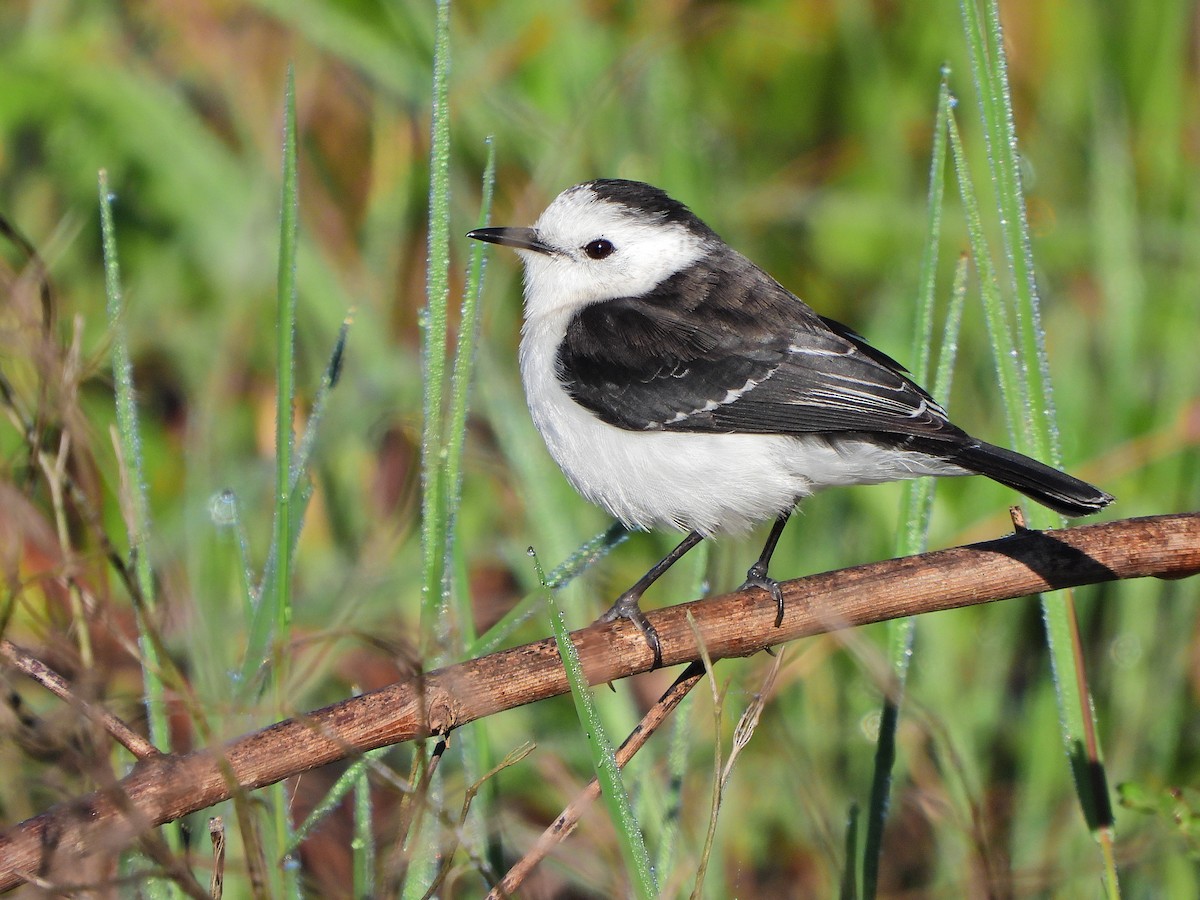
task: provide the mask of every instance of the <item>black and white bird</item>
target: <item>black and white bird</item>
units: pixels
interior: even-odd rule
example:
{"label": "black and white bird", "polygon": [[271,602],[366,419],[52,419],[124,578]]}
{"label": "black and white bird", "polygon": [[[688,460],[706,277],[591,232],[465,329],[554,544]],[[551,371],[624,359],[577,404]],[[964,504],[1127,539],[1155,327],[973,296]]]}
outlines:
{"label": "black and white bird", "polygon": [[524,261],[524,320],[519,360],[529,410],[551,454],[575,489],[633,529],[672,527],[689,532],[680,545],[619,598],[602,619],[628,618],[642,630],[659,663],[662,647],[638,604],[645,590],[692,547],[715,532],[741,532],[764,520],[775,520],[766,544],[745,582],[772,593],[782,622],[783,594],[766,570],[788,517],[799,499],[828,486],[878,483],[923,476],[986,475],[1069,517],[1095,513],[1114,499],[1102,490],[1023,455],[975,439],[950,422],[944,408],[908,377],[904,368],[847,327],[820,315],[724,241],[689,209],[656,187],[628,180],[602,179],[576,185],[559,194],[531,227],[489,227],[471,231],[468,237],[514,248]]}

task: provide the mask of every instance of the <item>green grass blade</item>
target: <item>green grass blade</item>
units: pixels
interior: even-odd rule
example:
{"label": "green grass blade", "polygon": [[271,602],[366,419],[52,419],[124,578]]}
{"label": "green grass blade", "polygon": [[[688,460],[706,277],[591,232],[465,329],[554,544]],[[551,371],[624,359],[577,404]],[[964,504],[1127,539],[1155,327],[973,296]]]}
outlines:
{"label": "green grass blade", "polygon": [[131,358],[124,322],[124,312],[119,262],[112,211],[112,196],[109,189],[106,172],[99,173],[99,192],[108,322],[112,336],[117,428],[121,448],[122,480],[129,488],[129,546],[140,597],[135,602],[151,742],[163,752],[170,752],[170,740],[163,699],[164,687],[159,677],[158,648],[148,632],[152,625],[147,618],[155,608],[154,582],[147,545],[150,522]]}
{"label": "green grass blade", "polygon": [[232,543],[236,554],[237,568],[237,592],[242,601],[242,621],[249,624],[254,618],[254,575],[250,560],[248,540],[237,496],[232,490],[225,489],[210,499],[209,510],[211,520],[219,532],[227,532],[227,540]]}
{"label": "green grass blade", "polygon": [[296,305],[297,301],[296,272],[298,217],[298,189],[294,71],[289,64],[285,92],[285,126],[283,146],[283,175],[280,232],[280,248],[277,279],[277,370],[275,522],[273,543],[276,551],[277,569],[274,616],[276,646],[282,645],[291,617],[290,588],[292,563],[290,504],[294,431],[294,360]]}
{"label": "green grass blade", "polygon": [[[610,818],[617,834],[634,893],[641,900],[657,897],[658,892],[641,828],[634,814],[615,755],[615,751],[604,727],[560,606],[556,603],[555,594],[548,587],[542,592],[549,610],[555,640],[567,675],[580,724],[586,734],[593,765]],[[531,547],[530,552],[540,580],[545,584],[544,575]]]}
{"label": "green grass blade", "polygon": [[296,267],[298,219],[298,184],[296,151],[294,74],[289,66],[286,86],[282,173],[279,258],[277,271],[276,362],[277,375],[275,499],[272,541],[260,585],[254,618],[251,622],[240,682],[244,697],[260,688],[264,660],[272,654],[273,679],[279,683],[275,668],[286,660],[283,653],[269,654],[270,646],[281,648],[286,642],[286,632],[291,620],[290,588],[293,539],[292,506],[292,468],[294,424],[294,353],[296,294]]}
{"label": "green grass blade", "polygon": [[[857,803],[852,802],[848,811],[844,839],[844,861],[841,881],[838,894],[839,900],[857,900],[858,896],[855,861],[857,854],[857,839],[859,826],[860,814]],[[871,897],[872,893],[867,893],[867,887],[864,883],[863,897]],[[872,884],[871,891],[875,890]]]}
{"label": "green grass blade", "polygon": [[[1040,321],[1039,301],[1020,168],[999,13],[995,0],[988,0],[984,8],[985,20],[980,20],[975,0],[963,0],[962,6],[973,75],[980,101],[980,112],[997,209],[1000,237],[1015,302],[1011,312],[1027,387],[1027,401],[1036,400],[1042,409],[1027,408],[1034,415],[1020,419],[1027,427],[1023,429],[1023,450],[1057,466],[1060,461],[1046,351]],[[1060,524],[1060,519],[1047,519],[1053,524]]]}
{"label": "green grass blade", "polygon": [[[426,304],[419,315],[422,333],[423,419],[421,442],[421,541],[422,567],[419,639],[419,658],[426,667],[436,665],[448,652],[446,637],[451,631],[446,602],[450,586],[448,566],[452,554],[447,552],[452,514],[447,472],[448,439],[446,409],[450,243],[449,130],[449,0],[437,0],[435,21],[429,170]],[[436,876],[439,852],[437,827],[422,827],[419,818],[410,831],[410,863],[400,895],[407,898],[423,897]],[[431,774],[421,809],[437,809],[441,801],[440,769]]]}
{"label": "green grass blade", "polygon": [[354,819],[354,834],[351,845],[353,864],[353,897],[372,897],[376,895],[375,874],[376,844],[372,816],[373,805],[371,798],[368,761],[372,758],[369,754],[357,768],[353,783],[354,801],[353,805]]}
{"label": "green grass blade", "polygon": [[[277,342],[276,453],[274,524],[271,550],[275,563],[269,588],[264,586],[259,604],[272,636],[271,670],[276,706],[280,713],[288,712],[283,693],[287,675],[289,632],[292,615],[291,594],[293,547],[300,520],[293,522],[292,462],[294,447],[294,364],[297,294],[296,271],[298,220],[298,178],[294,71],[289,65],[286,79],[280,229],[280,246],[277,276],[276,338]],[[283,849],[291,843],[292,828],[289,789],[284,781],[271,787],[275,845],[283,862],[279,869],[280,891],[287,896],[299,896],[298,869],[289,864]]]}
{"label": "green grass blade", "polygon": [[1017,442],[1023,427],[1011,411],[1027,407],[1027,391],[1022,369],[1017,363],[1015,342],[1005,313],[997,274],[992,260],[983,222],[983,215],[972,177],[966,151],[955,117],[952,113],[948,121],[950,145],[960,197],[964,210],[973,261],[977,270],[986,323],[995,361],[1002,402],[1007,413],[1006,419],[1009,435]]}
{"label": "green grass blade", "polygon": [[[915,624],[910,618],[890,622],[888,626],[889,662],[892,678],[891,688],[883,702],[863,846],[862,892],[865,898],[875,897],[896,752],[896,734],[912,649]],[[928,383],[932,346],[938,253],[940,243],[947,151],[946,133],[952,99],[948,83],[948,71],[944,70],[936,109],[928,197],[926,240],[920,269],[913,373],[918,383]],[[923,478],[904,482],[901,499],[902,527],[897,540],[896,555],[912,555],[925,549],[933,492],[933,479]],[[948,347],[953,348],[957,330],[957,319],[952,313],[948,318],[941,359],[946,361]],[[948,388],[934,385],[933,395],[945,403]]]}
{"label": "green grass blade", "polygon": [[[138,631],[139,658],[143,679],[149,736],[152,744],[164,753],[172,752],[165,700],[165,686],[160,678],[159,649],[152,619],[156,602],[148,545],[150,518],[131,357],[124,322],[124,306],[110,190],[106,172],[101,169],[98,180],[102,243],[105,274],[106,312],[113,345],[113,374],[116,399],[116,416],[122,472],[121,480],[128,490],[126,513],[129,547],[139,596],[132,598]],[[178,893],[173,883],[155,880],[146,885],[151,897],[174,896]],[[168,846],[175,854],[183,851],[183,842],[177,824],[163,829]]]}
{"label": "green grass blade", "polygon": [[344,320],[336,338],[329,360],[323,373],[306,420],[304,431],[297,445],[290,476],[290,488],[293,492],[307,472],[318,432],[318,427],[323,418],[331,391],[337,384],[340,378],[352,318],[348,315]]}
{"label": "green grass blade", "polygon": [[[970,55],[971,67],[980,100],[980,117],[988,147],[988,156],[1012,301],[1005,319],[1015,336],[1014,348],[994,348],[1014,361],[1020,359],[1026,389],[1019,404],[1006,397],[1006,410],[1019,450],[1058,466],[1061,457],[1032,254],[1032,246],[1022,186],[998,3],[987,0],[982,18],[974,0],[960,2]],[[1073,773],[1077,795],[1089,827],[1101,844],[1105,885],[1110,897],[1120,892],[1111,850],[1112,816],[1096,732],[1095,718],[1082,657],[1080,635],[1070,592],[1041,598],[1064,744]],[[1032,527],[1052,527],[1063,522],[1058,513],[1035,507],[1026,516]]]}
{"label": "green grass blade", "polygon": [[[445,551],[447,561],[455,574],[455,589],[452,594],[458,628],[456,653],[465,644],[473,643],[477,637],[464,543],[458,540],[459,511],[462,493],[462,466],[470,392],[479,335],[479,316],[484,270],[484,244],[470,241],[472,245],[463,299],[452,378],[448,428],[448,444],[445,461],[445,482],[447,486],[448,523]],[[460,831],[463,841],[479,856],[486,856],[488,826],[496,799],[496,786],[489,781],[481,784],[476,801],[464,810]],[[467,779],[474,782],[491,769],[494,755],[487,727],[472,727],[462,731],[458,746]],[[482,228],[490,219],[495,177],[495,144],[490,138],[486,141],[487,155],[482,182],[482,195],[478,223]]]}
{"label": "green grass blade", "polygon": [[[473,240],[463,302],[451,384],[451,397],[447,428],[447,447],[445,457],[445,480],[449,520],[445,552],[448,560],[451,554],[457,519],[456,513],[461,500],[462,460],[467,426],[468,402],[478,339],[480,298],[482,289],[485,244]],[[490,218],[495,176],[495,148],[492,140],[488,138],[479,223],[480,227],[486,225]],[[467,642],[473,641],[475,637],[470,598],[464,590],[457,593],[457,615],[462,639]]]}
{"label": "green grass blade", "polygon": [[[272,633],[273,613],[259,598],[274,595],[278,561],[275,545],[271,546],[257,591],[249,561],[248,544],[236,496],[225,490],[212,501],[213,520],[219,527],[230,529],[236,542],[242,578],[240,585],[246,622],[250,623],[250,637],[240,685],[244,696],[249,696],[261,688],[263,678],[268,671],[261,668]],[[342,324],[306,420],[305,429],[292,454],[287,498],[289,531],[287,538],[288,558],[294,558],[313,488],[308,471],[320,424],[326,410],[329,396],[340,376],[351,320],[349,315]],[[256,658],[260,662],[257,671],[252,664]]]}
{"label": "green grass blade", "polygon": [[696,736],[690,717],[682,707],[676,711],[666,758],[666,775],[661,791],[663,812],[654,870],[660,883],[666,883],[672,880],[673,870],[678,860],[682,835],[683,788],[686,783],[688,767],[688,751],[694,744]]}
{"label": "green grass blade", "polygon": [[446,441],[444,408],[447,368],[449,273],[449,121],[448,98],[449,45],[449,0],[438,0],[434,53],[429,202],[428,262],[426,286],[427,304],[422,312],[424,380],[424,422],[422,436],[422,536],[423,570],[421,618],[421,638],[428,663],[437,639],[445,590],[448,519],[445,461]]}
{"label": "green grass blade", "polygon": [[[948,82],[949,70],[944,67],[938,95],[929,181],[926,230],[927,238],[921,261],[912,371],[918,383],[929,385],[935,316],[937,272],[945,189],[948,123],[953,101]],[[922,552],[927,546],[928,517],[932,500],[934,480],[926,478],[904,481],[901,506],[903,530],[897,539],[896,555],[908,555]],[[951,315],[944,330],[940,365],[947,363],[946,342],[956,339],[957,327],[950,328]],[[948,402],[949,382],[944,385],[930,385],[934,396],[942,403]],[[893,664],[899,664],[898,658],[893,655]]]}
{"label": "green grass blade", "polygon": [[284,850],[289,854],[296,852],[303,841],[308,838],[327,816],[332,813],[343,800],[356,789],[359,782],[365,779],[371,763],[389,751],[390,747],[381,747],[367,752],[351,763],[330,788],[301,824],[294,829],[290,843]]}

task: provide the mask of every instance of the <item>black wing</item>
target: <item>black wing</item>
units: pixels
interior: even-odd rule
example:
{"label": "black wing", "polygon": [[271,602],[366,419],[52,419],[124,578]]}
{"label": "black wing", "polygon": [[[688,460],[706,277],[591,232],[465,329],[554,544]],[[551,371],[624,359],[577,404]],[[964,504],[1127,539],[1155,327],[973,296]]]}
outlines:
{"label": "black wing", "polygon": [[844,326],[820,316],[741,255],[724,250],[670,278],[646,296],[601,302],[584,308],[571,321],[558,352],[558,372],[570,397],[610,424],[630,430],[796,434],[858,432],[932,439],[956,444],[965,438],[931,397],[907,377],[904,368]]}

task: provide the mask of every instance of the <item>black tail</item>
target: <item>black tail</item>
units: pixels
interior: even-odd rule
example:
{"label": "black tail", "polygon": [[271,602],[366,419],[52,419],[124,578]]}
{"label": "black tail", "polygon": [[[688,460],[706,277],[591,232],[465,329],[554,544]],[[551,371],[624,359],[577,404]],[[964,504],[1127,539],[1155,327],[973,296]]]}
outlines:
{"label": "black tail", "polygon": [[1096,487],[1019,453],[975,440],[954,454],[953,461],[967,469],[995,480],[1068,517],[1082,516],[1097,512],[1113,501],[1112,496]]}

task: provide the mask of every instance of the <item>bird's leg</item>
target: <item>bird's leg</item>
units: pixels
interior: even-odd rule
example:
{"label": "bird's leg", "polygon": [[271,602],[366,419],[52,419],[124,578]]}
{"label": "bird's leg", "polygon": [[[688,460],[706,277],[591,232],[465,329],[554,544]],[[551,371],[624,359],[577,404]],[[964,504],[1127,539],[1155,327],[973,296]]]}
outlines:
{"label": "bird's leg", "polygon": [[703,534],[693,530],[684,538],[682,542],[652,568],[629,589],[622,594],[610,608],[600,617],[599,621],[610,622],[618,618],[625,618],[637,626],[643,635],[654,656],[654,667],[659,667],[662,663],[661,645],[657,633],[640,609],[640,599],[646,590],[676,562],[703,539]]}
{"label": "bird's leg", "polygon": [[748,570],[746,580],[741,588],[757,587],[770,593],[776,602],[777,612],[775,627],[781,627],[784,613],[784,599],[779,582],[767,576],[769,564],[778,542],[791,514],[790,509],[778,517],[774,523],[759,558]]}

